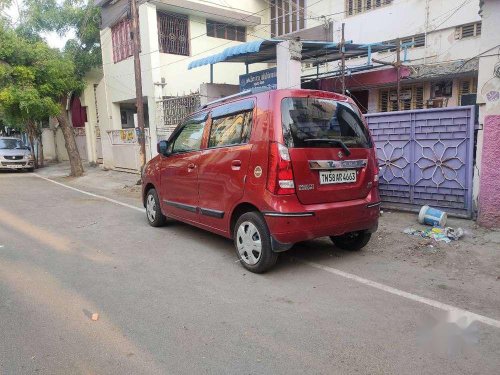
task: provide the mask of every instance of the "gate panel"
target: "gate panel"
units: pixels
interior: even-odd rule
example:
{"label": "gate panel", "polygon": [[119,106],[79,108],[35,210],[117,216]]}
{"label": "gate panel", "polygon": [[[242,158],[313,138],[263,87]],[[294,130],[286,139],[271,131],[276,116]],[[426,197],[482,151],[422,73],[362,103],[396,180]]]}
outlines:
{"label": "gate panel", "polygon": [[423,205],[427,204],[444,210],[457,216],[472,217],[472,185],[474,110],[473,106],[372,114],[366,116],[376,144],[380,170],[380,191],[384,206],[404,209],[417,210]]}
{"label": "gate panel", "polygon": [[77,146],[78,151],[81,159],[86,161],[87,159],[87,147],[86,136],[86,132],[84,127],[76,127],[72,129],[74,129],[75,139]]}

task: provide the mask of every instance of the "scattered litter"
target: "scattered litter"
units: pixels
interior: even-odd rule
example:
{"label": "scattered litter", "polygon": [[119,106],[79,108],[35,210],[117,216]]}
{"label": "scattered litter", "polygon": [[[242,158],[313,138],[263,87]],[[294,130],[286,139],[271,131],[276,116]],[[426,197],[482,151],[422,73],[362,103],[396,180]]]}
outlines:
{"label": "scattered litter", "polygon": [[446,227],[445,226],[447,219],[447,213],[438,209],[431,207],[427,205],[423,205],[421,209],[418,216],[418,221],[420,224],[424,224],[432,226]]}
{"label": "scattered litter", "polygon": [[412,228],[408,228],[404,229],[403,233],[424,238],[428,238],[433,239],[436,241],[442,241],[449,244],[453,240],[457,240],[463,236],[464,232],[462,228],[455,229],[450,227],[442,228],[435,227],[433,228],[428,228],[423,230]]}
{"label": "scattered litter", "polygon": [[93,321],[97,321],[99,318],[99,314],[97,313],[93,313],[91,317],[91,318]]}
{"label": "scattered litter", "polygon": [[464,235],[464,232],[462,228],[459,228],[455,229],[450,227],[446,227],[445,230],[445,235],[449,238],[453,240],[457,240]]}

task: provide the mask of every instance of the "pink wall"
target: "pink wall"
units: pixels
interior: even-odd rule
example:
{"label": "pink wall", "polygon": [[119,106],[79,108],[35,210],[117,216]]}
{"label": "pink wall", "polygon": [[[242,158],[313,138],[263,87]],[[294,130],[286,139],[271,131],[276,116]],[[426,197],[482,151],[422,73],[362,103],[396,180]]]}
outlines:
{"label": "pink wall", "polygon": [[478,223],[483,226],[491,228],[500,228],[500,131],[500,116],[496,115],[485,116],[484,124],[483,144],[481,168],[478,209],[479,210],[478,219]]}

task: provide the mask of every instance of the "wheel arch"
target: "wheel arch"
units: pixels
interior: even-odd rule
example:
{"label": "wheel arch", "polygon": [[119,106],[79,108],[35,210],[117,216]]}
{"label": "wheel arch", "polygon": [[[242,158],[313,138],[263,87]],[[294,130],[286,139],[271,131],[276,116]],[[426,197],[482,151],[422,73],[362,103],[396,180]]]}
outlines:
{"label": "wheel arch", "polygon": [[150,182],[148,182],[145,186],[143,190],[142,197],[143,206],[145,207],[146,205],[146,197],[149,190],[154,189],[156,190],[156,188],[154,184]]}
{"label": "wheel arch", "polygon": [[234,227],[236,223],[236,222],[241,215],[247,212],[253,212],[251,211],[260,212],[260,210],[254,205],[248,202],[242,202],[235,206],[235,207],[231,213],[230,219],[229,222],[229,232],[231,239],[233,236]]}

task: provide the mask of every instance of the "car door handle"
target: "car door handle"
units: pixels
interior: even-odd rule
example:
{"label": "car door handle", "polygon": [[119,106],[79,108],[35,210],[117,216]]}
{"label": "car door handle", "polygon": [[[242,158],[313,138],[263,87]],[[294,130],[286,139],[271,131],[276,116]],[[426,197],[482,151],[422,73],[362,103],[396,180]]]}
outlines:
{"label": "car door handle", "polygon": [[233,170],[240,170],[242,164],[241,160],[233,160],[231,164],[232,171]]}
{"label": "car door handle", "polygon": [[196,167],[195,164],[191,163],[186,167],[188,167],[188,171],[190,171],[194,169]]}

